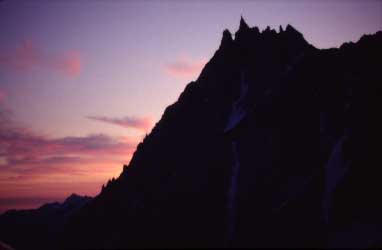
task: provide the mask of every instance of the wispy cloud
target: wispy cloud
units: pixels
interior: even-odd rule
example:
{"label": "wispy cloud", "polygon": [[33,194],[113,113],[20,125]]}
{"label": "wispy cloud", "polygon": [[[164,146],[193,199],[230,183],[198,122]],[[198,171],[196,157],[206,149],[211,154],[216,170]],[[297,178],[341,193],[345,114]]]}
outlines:
{"label": "wispy cloud", "polygon": [[151,128],[153,124],[153,120],[149,117],[140,117],[128,116],[120,118],[115,118],[103,116],[88,116],[87,118],[92,120],[99,121],[128,128],[132,128],[140,130],[146,132],[151,129]]}
{"label": "wispy cloud", "polygon": [[86,156],[96,156],[101,154],[110,156],[111,155],[131,154],[134,149],[134,145],[125,142],[121,142],[119,138],[115,138],[104,134],[91,135],[82,137],[75,137],[51,138],[46,137],[26,131],[8,130],[6,131],[0,131],[0,139],[2,142],[0,145],[0,156],[7,157],[10,164],[14,166],[14,165],[31,162],[32,163],[37,161],[35,160],[45,160],[54,157],[53,159],[59,159],[55,156],[75,155]]}
{"label": "wispy cloud", "polygon": [[194,59],[187,57],[184,56],[179,58],[175,61],[171,63],[165,65],[165,69],[168,74],[175,77],[182,78],[197,77],[197,76],[201,71],[205,64],[206,64],[207,60],[203,59]]}
{"label": "wispy cloud", "polygon": [[13,51],[7,51],[4,49],[0,49],[0,66],[15,69],[19,71],[29,71],[36,68],[42,68],[57,71],[65,74],[69,76],[77,76],[81,73],[82,67],[82,62],[80,53],[76,50],[67,51],[66,53],[55,55],[47,53],[33,44],[31,40],[24,40],[22,44]]}

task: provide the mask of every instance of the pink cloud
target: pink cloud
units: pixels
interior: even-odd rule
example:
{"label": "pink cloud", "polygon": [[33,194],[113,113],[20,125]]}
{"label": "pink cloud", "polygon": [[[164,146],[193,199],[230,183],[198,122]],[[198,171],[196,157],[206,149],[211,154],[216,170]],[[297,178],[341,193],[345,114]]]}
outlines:
{"label": "pink cloud", "polygon": [[36,68],[42,68],[56,71],[61,72],[69,76],[78,76],[82,69],[82,63],[81,56],[79,52],[74,50],[58,55],[53,55],[45,53],[44,51],[37,47],[29,40],[25,40],[22,44],[13,51],[10,52],[0,51],[0,66],[11,68],[21,71],[29,71]]}
{"label": "pink cloud", "polygon": [[132,154],[135,148],[137,142],[126,142],[119,138],[112,137],[102,134],[79,137],[48,138],[43,136],[16,130],[12,131],[0,131],[0,157],[5,157],[7,162],[11,167],[29,164],[37,164],[44,163],[55,164],[81,162],[80,159],[89,159],[89,157],[99,157],[100,155],[111,156],[127,156]]}
{"label": "pink cloud", "polygon": [[93,120],[99,121],[116,125],[128,128],[133,128],[147,132],[152,127],[153,123],[152,119],[149,117],[129,117],[117,118],[113,118],[102,116],[89,116],[86,118]]}
{"label": "pink cloud", "polygon": [[0,166],[2,171],[0,173],[0,180],[4,179],[6,174],[11,174],[11,179],[16,180],[22,180],[55,174],[79,175],[84,174],[91,175],[111,172],[107,169],[110,165],[121,168],[123,164],[128,163],[140,139],[137,137],[114,137],[103,134],[99,134],[84,136],[79,136],[52,138],[34,132],[29,129],[19,126],[15,122],[11,121],[8,113],[0,109]]}
{"label": "pink cloud", "polygon": [[192,77],[196,77],[201,71],[205,64],[206,64],[207,60],[203,59],[199,59],[197,60],[186,57],[181,57],[176,61],[172,63],[165,65],[165,69],[168,74],[175,77],[186,78]]}

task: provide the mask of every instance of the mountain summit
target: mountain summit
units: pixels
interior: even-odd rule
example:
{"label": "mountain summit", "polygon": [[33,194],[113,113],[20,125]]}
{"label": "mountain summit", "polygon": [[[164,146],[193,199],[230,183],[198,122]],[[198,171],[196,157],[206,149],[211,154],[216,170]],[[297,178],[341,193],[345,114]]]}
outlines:
{"label": "mountain summit", "polygon": [[249,27],[242,17],[239,29],[233,37],[229,30],[224,31],[220,46],[195,81],[189,83],[176,102],[168,107],[152,131],[138,146],[129,164],[117,179],[108,182],[100,194],[73,214],[66,225],[59,245],[65,249],[114,248],[230,247],[376,247],[382,245],[382,206],[379,200],[379,165],[370,163],[374,130],[369,126],[377,115],[376,107],[382,106],[377,94],[381,89],[380,60],[382,53],[382,32],[362,37],[357,43],[348,43],[338,48],[320,50],[310,45],[296,29],[289,25],[277,32],[269,27],[262,31],[255,27]]}

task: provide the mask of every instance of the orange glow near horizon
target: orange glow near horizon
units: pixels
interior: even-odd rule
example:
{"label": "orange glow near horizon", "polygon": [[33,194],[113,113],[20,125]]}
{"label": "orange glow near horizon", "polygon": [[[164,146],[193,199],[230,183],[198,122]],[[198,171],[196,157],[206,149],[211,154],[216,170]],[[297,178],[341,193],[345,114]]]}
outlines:
{"label": "orange glow near horizon", "polygon": [[[123,167],[130,159],[130,154],[126,162],[107,159],[97,159],[96,155],[93,159],[89,159],[89,163],[68,165],[59,165],[58,168],[54,168],[51,172],[48,171],[39,173],[29,174],[17,174],[10,172],[0,172],[0,196],[2,200],[11,199],[15,200],[20,199],[17,203],[23,200],[28,201],[28,197],[36,197],[40,200],[53,202],[56,201],[61,201],[73,193],[81,195],[94,196],[98,194],[101,190],[102,185],[109,179],[113,177],[117,177],[121,174]],[[0,201],[0,212],[9,209],[14,208],[15,203],[4,204]],[[38,202],[29,202],[34,206],[43,205]],[[39,167],[49,169],[49,166],[42,165]],[[95,160],[100,160],[97,164]]]}

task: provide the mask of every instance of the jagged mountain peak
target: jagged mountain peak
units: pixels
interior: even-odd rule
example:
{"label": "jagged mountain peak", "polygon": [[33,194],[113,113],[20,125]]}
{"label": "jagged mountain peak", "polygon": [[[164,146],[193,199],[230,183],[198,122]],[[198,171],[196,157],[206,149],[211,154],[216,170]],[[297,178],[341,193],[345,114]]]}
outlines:
{"label": "jagged mountain peak", "polygon": [[244,16],[241,16],[240,21],[239,30],[248,30],[249,28],[248,24],[246,22],[243,17]]}
{"label": "jagged mountain peak", "polygon": [[257,41],[266,39],[267,41],[274,40],[278,40],[288,44],[283,47],[288,47],[290,43],[292,47],[293,46],[301,46],[308,45],[308,42],[304,38],[301,32],[300,32],[291,25],[287,24],[285,31],[280,24],[278,31],[277,31],[269,26],[267,26],[261,31],[257,26],[251,27],[247,24],[243,17],[241,17],[240,22],[239,29],[235,32],[234,43],[241,45],[250,46]]}
{"label": "jagged mountain peak", "polygon": [[[355,206],[352,195],[358,192],[343,181],[356,181],[359,173],[372,179],[374,169],[363,164],[366,157],[359,145],[367,144],[363,138],[366,128],[363,110],[370,110],[367,102],[373,82],[372,76],[377,76],[376,52],[380,46],[374,36],[370,37],[373,46],[353,46],[348,50],[339,49],[327,50],[316,49],[305,41],[301,33],[290,25],[276,31],[268,27],[261,32],[257,27],[251,29],[241,17],[240,26],[233,40],[231,32],[224,30],[219,50],[206,65],[198,79],[188,84],[176,103],[168,107],[152,131],[137,148],[128,167],[124,168],[124,175],[109,184],[105,190],[72,218],[65,232],[63,242],[69,246],[74,243],[80,248],[96,248],[101,245],[106,248],[179,247],[298,247],[327,246],[340,238],[342,231],[336,231],[343,226],[350,240],[353,235],[347,227],[355,216],[366,226],[380,217],[377,205],[372,198],[356,196],[357,206],[368,201],[373,211]],[[339,169],[332,166],[338,163],[343,167],[354,159],[352,155],[359,155],[344,177],[338,178],[328,189],[328,176]],[[345,143],[339,143],[343,130],[349,127],[352,131]],[[371,193],[376,197],[375,189],[364,182],[362,188],[365,194]],[[335,186],[345,184],[332,195]],[[370,246],[368,238],[360,246]],[[333,230],[335,234],[328,238],[328,230]],[[345,242],[337,245],[344,246],[353,244]],[[332,227],[329,223],[338,223],[338,227]],[[367,229],[376,235],[378,230]],[[328,198],[323,203],[322,197]]]}

